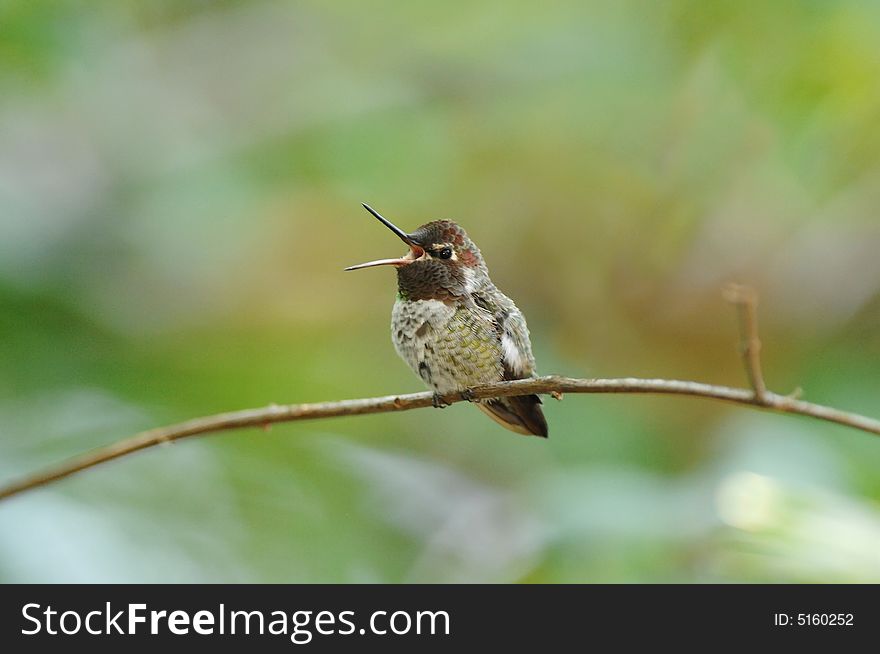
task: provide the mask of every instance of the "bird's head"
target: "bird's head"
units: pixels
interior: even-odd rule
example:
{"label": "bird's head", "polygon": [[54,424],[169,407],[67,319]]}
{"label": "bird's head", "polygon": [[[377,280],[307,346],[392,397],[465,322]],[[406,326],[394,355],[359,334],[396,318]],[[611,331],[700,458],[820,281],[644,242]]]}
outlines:
{"label": "bird's head", "polygon": [[381,259],[350,267],[345,270],[356,270],[371,267],[389,265],[397,268],[398,278],[398,291],[403,298],[411,300],[428,299],[449,300],[466,295],[491,283],[480,252],[462,227],[450,220],[438,220],[424,224],[409,235],[368,206],[363,204],[367,210],[401,239],[409,247],[409,251],[401,258]]}

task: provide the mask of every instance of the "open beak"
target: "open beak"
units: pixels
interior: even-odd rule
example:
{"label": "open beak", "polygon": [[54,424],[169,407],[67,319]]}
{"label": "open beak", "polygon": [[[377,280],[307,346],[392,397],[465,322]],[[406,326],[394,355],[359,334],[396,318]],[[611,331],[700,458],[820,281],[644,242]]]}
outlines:
{"label": "open beak", "polygon": [[356,270],[366,268],[387,265],[392,265],[397,267],[406,265],[421,257],[425,251],[423,247],[412,239],[412,237],[386,219],[368,205],[363,202],[363,207],[393,232],[405,243],[410,247],[410,251],[404,257],[391,259],[381,259],[345,268],[346,271]]}

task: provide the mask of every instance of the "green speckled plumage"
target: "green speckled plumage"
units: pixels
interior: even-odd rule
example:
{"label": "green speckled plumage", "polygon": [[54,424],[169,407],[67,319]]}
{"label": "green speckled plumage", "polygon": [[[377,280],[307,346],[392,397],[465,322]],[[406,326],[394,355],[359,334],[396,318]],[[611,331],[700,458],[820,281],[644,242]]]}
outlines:
{"label": "green speckled plumage", "polygon": [[481,312],[436,300],[396,301],[392,314],[392,339],[399,354],[427,384],[440,394],[504,379],[501,348],[494,326],[489,318]]}

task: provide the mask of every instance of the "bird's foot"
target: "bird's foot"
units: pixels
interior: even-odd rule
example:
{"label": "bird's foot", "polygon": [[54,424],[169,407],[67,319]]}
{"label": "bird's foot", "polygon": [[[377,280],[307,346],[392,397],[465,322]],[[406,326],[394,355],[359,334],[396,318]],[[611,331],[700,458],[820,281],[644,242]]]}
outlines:
{"label": "bird's foot", "polygon": [[432,404],[434,408],[442,409],[452,405],[445,401],[442,394],[435,392],[432,398]]}
{"label": "bird's foot", "polygon": [[474,402],[476,399],[474,392],[471,388],[467,388],[460,392],[460,395],[463,401]]}

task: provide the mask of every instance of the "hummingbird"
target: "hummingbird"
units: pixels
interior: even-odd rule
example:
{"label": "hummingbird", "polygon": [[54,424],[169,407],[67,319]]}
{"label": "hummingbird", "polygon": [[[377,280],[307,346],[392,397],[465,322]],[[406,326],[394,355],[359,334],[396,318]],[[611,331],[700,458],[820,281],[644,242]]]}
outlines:
{"label": "hummingbird", "polygon": [[[525,318],[514,302],[499,290],[492,281],[480,251],[461,226],[450,220],[438,220],[426,223],[411,233],[406,233],[367,205],[363,207],[402,240],[410,248],[403,257],[377,260],[346,268],[347,271],[380,266],[394,266],[397,271],[397,297],[392,310],[391,333],[396,352],[434,392],[434,405],[442,408],[441,396],[481,385],[536,376],[536,368]],[[548,428],[538,395],[526,395],[473,401],[480,409],[505,428],[524,435],[548,437]]]}

